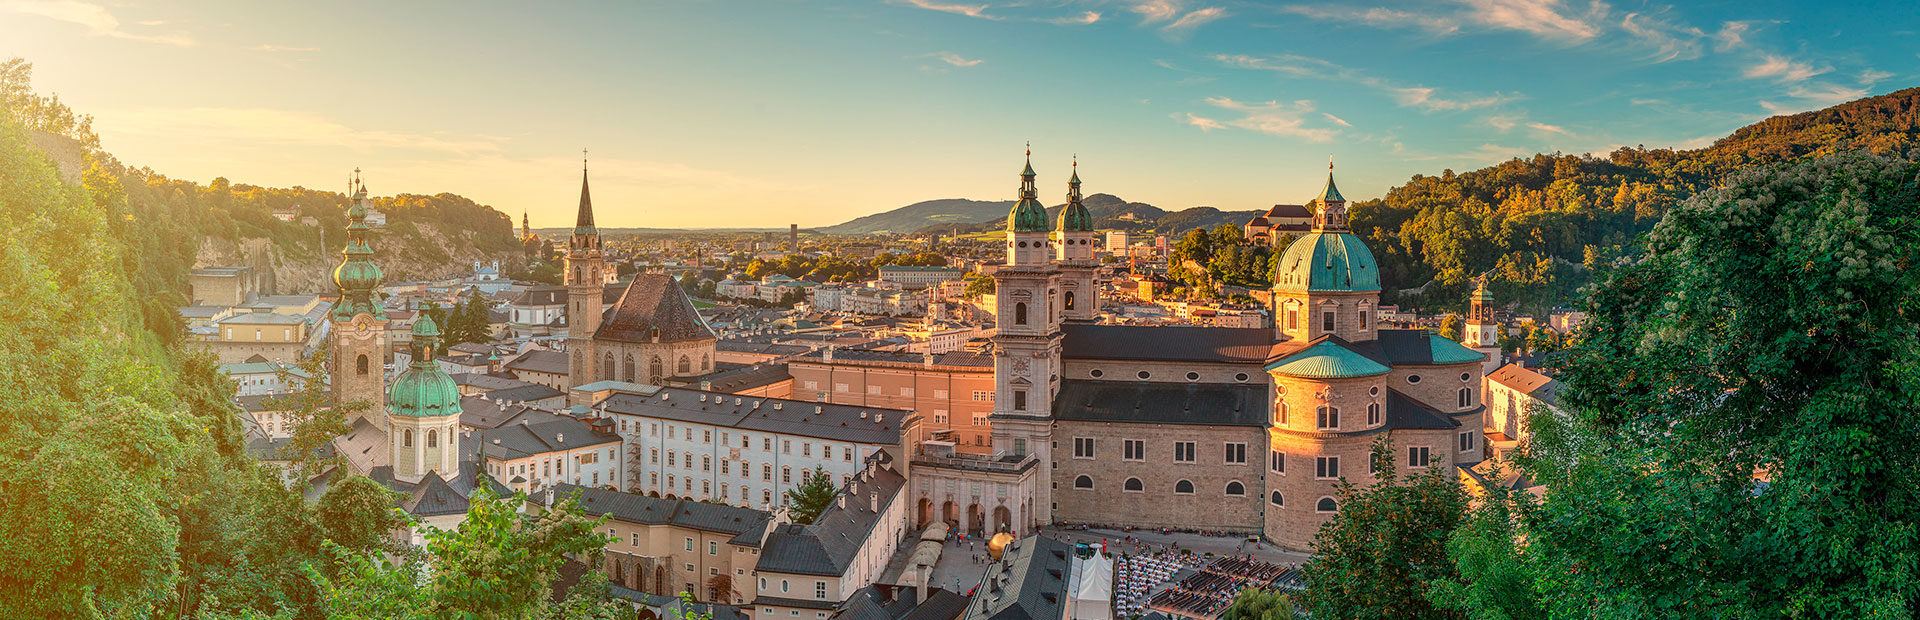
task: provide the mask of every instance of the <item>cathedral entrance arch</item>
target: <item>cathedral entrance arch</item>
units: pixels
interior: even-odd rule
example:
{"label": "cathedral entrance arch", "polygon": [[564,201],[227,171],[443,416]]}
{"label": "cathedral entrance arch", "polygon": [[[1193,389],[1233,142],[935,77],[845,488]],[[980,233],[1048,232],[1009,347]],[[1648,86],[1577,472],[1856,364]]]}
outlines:
{"label": "cathedral entrance arch", "polygon": [[968,510],[967,530],[971,535],[978,536],[984,536],[986,525],[984,508],[978,504],[970,504]]}
{"label": "cathedral entrance arch", "polygon": [[957,504],[952,501],[945,501],[942,506],[942,520],[947,523],[952,531],[959,531],[961,526]]}
{"label": "cathedral entrance arch", "polygon": [[933,502],[928,498],[921,498],[918,504],[916,529],[925,529],[930,525],[933,515]]}
{"label": "cathedral entrance arch", "polygon": [[994,530],[998,532],[1012,531],[1012,517],[1010,509],[1003,505],[994,508]]}

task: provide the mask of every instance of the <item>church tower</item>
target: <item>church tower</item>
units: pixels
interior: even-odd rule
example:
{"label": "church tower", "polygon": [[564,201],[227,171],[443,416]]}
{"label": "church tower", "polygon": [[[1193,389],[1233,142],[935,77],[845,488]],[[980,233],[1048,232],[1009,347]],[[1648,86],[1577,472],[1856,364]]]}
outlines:
{"label": "church tower", "polygon": [[1094,258],[1093,246],[1097,234],[1094,230],[1092,216],[1083,203],[1080,179],[1077,174],[1077,157],[1068,184],[1067,202],[1060,213],[1054,234],[1057,264],[1062,276],[1060,305],[1065,320],[1092,321],[1099,317],[1098,287],[1094,276],[1099,264]]}
{"label": "church tower", "polygon": [[395,479],[416,484],[431,471],[445,479],[457,478],[460,454],[458,425],[461,411],[459,387],[439,366],[434,358],[440,335],[437,325],[424,310],[412,327],[412,341],[409,346],[412,358],[409,368],[394,380],[389,400],[391,461]]}
{"label": "church tower", "polygon": [[997,327],[994,344],[996,390],[990,422],[996,454],[1036,457],[1037,463],[1036,479],[1041,481],[1025,510],[1037,524],[1051,523],[1051,475],[1052,401],[1059,388],[1062,340],[1060,299],[1061,273],[1050,259],[1045,245],[1048,234],[1045,209],[1037,199],[1030,159],[1022,174],[1021,198],[1008,217],[1008,266],[995,272]]}
{"label": "church tower", "polygon": [[1335,185],[1331,162],[1327,182],[1320,195],[1307,205],[1313,212],[1312,230],[1287,247],[1274,274],[1273,309],[1279,340],[1310,341],[1329,334],[1351,342],[1376,340],[1375,309],[1381,289],[1378,264],[1363,242],[1348,229],[1347,203]]}
{"label": "church tower", "polygon": [[381,285],[383,272],[372,260],[373,252],[368,241],[369,229],[366,219],[371,203],[357,169],[350,187],[351,196],[348,214],[347,240],[342,262],[334,271],[332,277],[340,292],[340,299],[331,312],[331,339],[330,380],[335,403],[362,403],[366,407],[353,414],[367,419],[384,430],[389,420],[385,414],[384,367],[387,349],[385,336],[388,318],[374,290]]}
{"label": "church tower", "polygon": [[576,223],[564,260],[564,281],[569,300],[567,314],[568,323],[569,383],[575,386],[603,379],[595,376],[594,336],[602,321],[605,264],[600,241],[594,222],[586,166],[583,158],[583,174]]}
{"label": "church tower", "polygon": [[1483,275],[1474,279],[1476,287],[1470,301],[1470,307],[1463,331],[1463,344],[1489,357],[1485,370],[1488,375],[1497,368],[1501,358],[1501,346],[1499,340],[1499,325],[1492,315],[1494,298],[1487,288],[1487,276]]}

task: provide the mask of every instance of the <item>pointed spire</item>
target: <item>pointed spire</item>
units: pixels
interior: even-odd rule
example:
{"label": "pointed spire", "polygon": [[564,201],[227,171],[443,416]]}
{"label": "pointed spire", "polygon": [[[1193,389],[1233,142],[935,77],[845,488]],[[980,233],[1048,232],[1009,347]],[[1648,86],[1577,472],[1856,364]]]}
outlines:
{"label": "pointed spire", "polygon": [[1026,164],[1020,176],[1022,180],[1017,203],[1010,212],[1008,220],[1009,229],[1016,232],[1048,232],[1046,209],[1039,201],[1035,181],[1035,173],[1031,165],[1031,149],[1029,141],[1026,151]]}
{"label": "pointed spire", "polygon": [[597,234],[592,210],[586,154],[586,150],[583,149],[582,187],[579,201],[575,234]]}
{"label": "pointed spire", "polygon": [[1329,161],[1329,172],[1326,185],[1318,199],[1324,202],[1331,202],[1335,201],[1344,202],[1345,200],[1338,190],[1334,182],[1333,171],[1334,164],[1330,154]]}

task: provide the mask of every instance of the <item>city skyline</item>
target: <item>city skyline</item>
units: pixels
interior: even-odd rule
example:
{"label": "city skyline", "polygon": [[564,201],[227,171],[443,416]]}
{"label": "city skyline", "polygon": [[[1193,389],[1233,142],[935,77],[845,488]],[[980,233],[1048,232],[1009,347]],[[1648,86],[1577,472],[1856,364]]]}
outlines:
{"label": "city skyline", "polygon": [[1698,147],[1767,115],[1811,110],[1896,89],[1914,76],[1913,31],[1859,29],[1899,17],[1872,7],[1799,7],[1786,3],[1673,6],[1639,3],[1472,0],[1446,5],[1206,2],[1054,2],[1031,6],[932,0],[839,4],[489,6],[462,12],[439,5],[287,7],[202,2],[182,7],[15,0],[0,2],[0,54],[35,62],[37,88],[91,114],[106,151],[175,178],[339,190],[349,169],[362,167],[375,194],[455,192],[548,229],[571,223],[581,148],[588,148],[604,227],[818,227],[937,198],[1011,199],[1024,143],[1033,141],[1042,197],[1057,204],[1076,153],[1088,193],[1107,193],[1173,210],[1196,206],[1245,211],[1312,197],[1329,154],[1341,162],[1341,186],[1355,201],[1375,198],[1410,175],[1469,170],[1537,152],[1597,153],[1622,145]]}

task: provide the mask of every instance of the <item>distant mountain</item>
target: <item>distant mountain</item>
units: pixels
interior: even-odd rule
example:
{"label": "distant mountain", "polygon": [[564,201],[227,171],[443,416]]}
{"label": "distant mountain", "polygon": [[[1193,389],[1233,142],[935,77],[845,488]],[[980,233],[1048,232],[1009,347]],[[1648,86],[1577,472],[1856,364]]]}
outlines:
{"label": "distant mountain", "polygon": [[[828,234],[909,233],[922,234],[959,232],[968,233],[1004,227],[1007,213],[1016,201],[978,201],[963,199],[944,199],[923,202],[820,229]],[[1110,194],[1101,193],[1087,196],[1084,200],[1098,228],[1137,231],[1154,230],[1177,236],[1194,227],[1213,227],[1223,223],[1242,224],[1260,211],[1223,212],[1211,207],[1198,207],[1172,212],[1147,203],[1131,202]],[[1048,207],[1049,221],[1057,217],[1064,204]]]}

